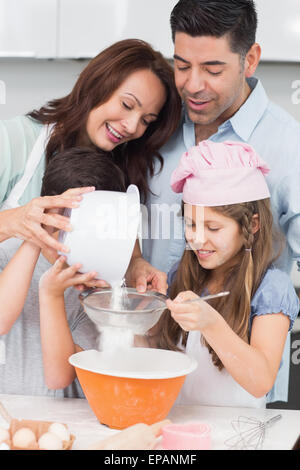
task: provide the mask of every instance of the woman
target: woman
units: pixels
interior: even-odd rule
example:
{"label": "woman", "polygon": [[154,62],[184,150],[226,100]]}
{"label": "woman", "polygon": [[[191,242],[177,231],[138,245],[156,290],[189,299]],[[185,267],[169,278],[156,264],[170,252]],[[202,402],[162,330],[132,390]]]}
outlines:
{"label": "woman", "polygon": [[[113,159],[125,172],[126,182],[137,184],[144,202],[149,191],[147,177],[153,175],[155,158],[159,158],[162,164],[158,151],[175,131],[179,121],[181,110],[181,103],[175,87],[172,68],[159,52],[155,51],[145,42],[133,39],[118,42],[106,49],[93,59],[81,73],[71,93],[65,97],[51,101],[40,109],[23,116],[0,123],[0,203],[3,203],[0,215],[0,241],[13,237],[30,240],[42,247],[48,246],[52,249],[66,251],[66,249],[49,235],[42,225],[49,225],[61,229],[68,229],[68,221],[58,214],[48,213],[51,209],[71,206],[75,201],[73,196],[39,197],[42,178],[45,166],[57,152],[79,145],[86,145],[110,152]],[[140,253],[135,251],[134,259],[140,258]]]}

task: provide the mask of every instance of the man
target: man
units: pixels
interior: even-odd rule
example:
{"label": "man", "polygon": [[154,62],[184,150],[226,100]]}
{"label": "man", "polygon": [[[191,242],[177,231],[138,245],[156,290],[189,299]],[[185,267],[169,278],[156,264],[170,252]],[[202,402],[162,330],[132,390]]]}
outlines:
{"label": "man", "polygon": [[[164,169],[151,180],[151,195],[148,206],[148,226],[143,241],[143,257],[156,268],[168,273],[173,264],[180,258],[185,247],[180,212],[180,196],[173,193],[170,187],[170,177],[183,152],[204,139],[220,142],[227,140],[242,141],[251,144],[272,169],[267,179],[271,195],[274,219],[286,236],[286,247],[278,265],[289,273],[294,258],[300,267],[300,193],[299,189],[300,171],[300,125],[288,113],[269,101],[261,82],[252,77],[260,60],[261,48],[255,41],[257,17],[253,0],[179,0],[171,14],[171,28],[175,48],[174,55],[175,82],[184,104],[182,122],[173,138],[165,145],[161,152],[164,159]],[[271,401],[286,400],[288,387],[288,370],[279,370],[276,393],[270,396]],[[289,355],[289,341],[284,354]]]}
{"label": "man", "polygon": [[216,142],[227,140],[241,140],[253,146],[271,168],[268,180],[272,198],[274,219],[283,230],[287,238],[287,246],[279,264],[285,271],[290,272],[293,258],[300,260],[300,216],[300,192],[298,188],[300,173],[300,125],[282,109],[269,101],[260,81],[252,78],[260,59],[260,47],[255,41],[257,18],[253,0],[180,0],[171,12],[171,28],[175,47],[174,62],[176,84],[184,104],[182,122],[177,132],[161,151],[164,158],[164,170],[151,180],[152,195],[149,202],[148,213],[152,229],[148,228],[143,245],[143,256],[153,265],[167,273],[175,261],[180,258],[184,245],[180,233],[181,220],[179,216],[170,240],[166,235],[168,230],[159,230],[159,216],[166,213],[166,205],[172,206],[180,203],[180,197],[173,194],[169,184],[171,173],[176,166],[183,152],[200,141],[208,138]]}

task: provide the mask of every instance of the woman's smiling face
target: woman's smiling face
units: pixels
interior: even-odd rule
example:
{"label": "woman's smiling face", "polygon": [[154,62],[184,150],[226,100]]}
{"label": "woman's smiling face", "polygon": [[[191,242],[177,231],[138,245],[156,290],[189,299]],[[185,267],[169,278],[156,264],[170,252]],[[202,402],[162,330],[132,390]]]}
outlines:
{"label": "woman's smiling face", "polygon": [[190,247],[196,255],[199,263],[204,269],[216,269],[231,264],[231,262],[240,251],[244,244],[244,239],[239,226],[235,220],[220,213],[209,207],[202,207],[185,204],[184,208],[185,228],[185,236]]}
{"label": "woman's smiling face", "polygon": [[131,140],[140,138],[144,133],[149,125],[157,119],[160,111],[164,104],[166,99],[166,94],[165,87],[157,76],[151,70],[139,70],[128,76],[117,90],[112,95],[108,101],[93,109],[89,114],[86,127],[87,136],[93,144],[105,151],[111,151],[118,145]]}

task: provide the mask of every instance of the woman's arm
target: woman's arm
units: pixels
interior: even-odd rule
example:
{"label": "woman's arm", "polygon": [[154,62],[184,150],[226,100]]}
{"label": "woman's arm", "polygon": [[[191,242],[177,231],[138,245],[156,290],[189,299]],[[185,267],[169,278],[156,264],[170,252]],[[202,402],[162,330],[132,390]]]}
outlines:
{"label": "woman's arm", "polygon": [[95,189],[94,187],[86,187],[84,188],[73,188],[65,192],[61,195],[53,196],[46,196],[35,198],[24,206],[6,210],[0,212],[0,242],[13,237],[33,242],[41,248],[51,248],[53,252],[58,251],[67,252],[68,248],[54,239],[46,228],[53,227],[56,229],[61,229],[67,231],[71,230],[68,218],[61,215],[58,211],[65,208],[76,208],[82,199],[82,195]]}
{"label": "woman's arm", "polygon": [[40,308],[40,328],[43,360],[45,381],[48,388],[53,389],[65,388],[74,380],[76,375],[73,367],[69,364],[68,359],[72,354],[82,349],[74,343],[67,319],[64,300],[64,291],[69,287],[81,284],[85,284],[95,277],[97,273],[93,272],[85,274],[79,274],[78,271],[82,265],[78,264],[66,268],[65,262],[65,258],[61,256],[49,270],[43,274],[40,280],[39,292]]}
{"label": "woman's arm", "polygon": [[23,206],[6,210],[0,212],[0,242],[13,237],[33,242],[42,248],[47,245],[55,250],[62,250],[63,246],[56,241],[51,236],[42,226],[42,224],[55,227],[59,229],[68,230],[69,220],[61,215],[51,213],[47,214],[45,210],[50,210],[54,208],[76,207],[76,201],[62,196],[37,197]]}
{"label": "woman's arm", "polygon": [[0,274],[0,336],[8,333],[22,311],[31,282],[33,274],[40,252],[40,248],[29,242],[23,242],[12,258]]}
{"label": "woman's arm", "polygon": [[229,373],[243,388],[256,397],[261,397],[265,395],[271,390],[277,375],[290,323],[290,319],[281,313],[258,316],[253,319],[250,344],[241,339],[230,327],[220,314],[207,303],[199,298],[199,302],[190,304],[184,302],[198,297],[193,292],[181,292],[174,301],[167,300],[167,305],[171,312],[172,317],[179,323],[183,330],[188,331],[199,330],[216,353]]}

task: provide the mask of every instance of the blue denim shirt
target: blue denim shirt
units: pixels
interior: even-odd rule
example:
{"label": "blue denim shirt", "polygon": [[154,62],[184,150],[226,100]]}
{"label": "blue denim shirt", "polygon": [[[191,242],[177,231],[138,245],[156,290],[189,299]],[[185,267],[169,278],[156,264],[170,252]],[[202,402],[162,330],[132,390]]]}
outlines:
{"label": "blue denim shirt", "polygon": [[[299,188],[300,174],[300,124],[284,110],[270,101],[260,81],[255,78],[249,78],[248,82],[252,91],[248,98],[236,113],[219,127],[217,132],[209,138],[216,142],[222,142],[226,140],[241,141],[252,145],[258,153],[266,162],[272,171],[266,177],[271,196],[272,209],[275,225],[281,229],[286,237],[286,247],[276,266],[289,274],[295,259],[300,270],[300,192]],[[182,154],[195,144],[194,125],[183,109],[182,120],[176,132],[161,150],[164,161],[163,171],[159,172],[159,164],[157,164],[156,173],[150,180],[150,188],[152,193],[149,197],[146,210],[143,215],[142,246],[144,258],[157,268],[168,273],[174,263],[180,259],[185,248],[185,244],[182,218],[179,214],[181,202],[181,194],[175,194],[170,187],[171,172],[176,168]],[[289,360],[285,360],[286,367],[281,369],[277,379],[281,381],[280,394],[273,394],[272,401],[281,400],[286,401],[288,392]],[[290,334],[285,347],[284,356],[288,359],[290,351]],[[166,221],[167,216],[170,222]]]}
{"label": "blue denim shirt", "polygon": [[[300,270],[300,192],[299,188],[300,174],[300,124],[283,109],[270,102],[260,81],[253,78],[248,80],[250,86],[252,90],[251,94],[235,115],[220,126],[217,133],[211,136],[210,141],[221,142],[226,140],[241,141],[250,144],[266,162],[271,170],[266,177],[270,191],[273,215],[275,224],[280,227],[286,236],[287,246],[276,265],[289,274],[293,263],[296,259]],[[159,172],[159,167],[157,163],[156,174],[150,181],[151,193],[147,204],[148,214],[148,221],[145,214],[143,220],[143,255],[152,265],[163,271],[168,272],[174,263],[180,258],[185,246],[183,233],[182,220],[177,214],[181,201],[181,194],[176,194],[171,190],[170,183],[171,173],[176,167],[182,154],[195,144],[194,124],[190,120],[187,114],[183,112],[182,121],[175,134],[161,150],[164,161],[163,171]],[[163,214],[167,214],[167,206],[171,207],[171,218],[174,217],[174,224],[171,224],[169,235],[167,224],[162,228],[159,222]]]}

